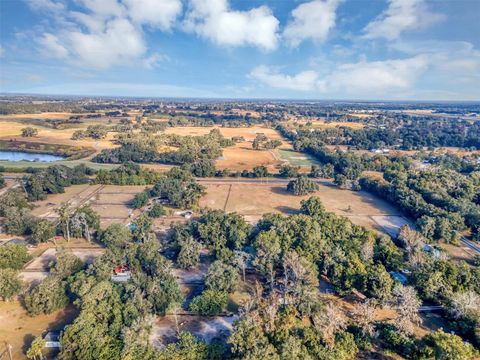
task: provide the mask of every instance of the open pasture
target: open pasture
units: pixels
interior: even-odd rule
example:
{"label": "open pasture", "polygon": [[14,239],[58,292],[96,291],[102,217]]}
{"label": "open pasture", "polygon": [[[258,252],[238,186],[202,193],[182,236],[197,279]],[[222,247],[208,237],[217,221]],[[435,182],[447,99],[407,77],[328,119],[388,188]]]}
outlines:
{"label": "open pasture", "polygon": [[293,214],[298,212],[301,201],[314,195],[320,197],[327,210],[350,219],[353,223],[386,233],[391,233],[394,226],[404,221],[399,211],[384,201],[363,191],[357,192],[339,189],[326,181],[319,184],[319,190],[314,194],[303,196],[294,196],[286,191],[286,183],[273,180],[261,182],[248,183],[240,178],[237,182],[233,180],[224,183],[218,182],[202,182],[207,188],[207,194],[200,200],[200,206],[215,209],[220,209],[230,212],[236,212],[245,216],[247,220],[253,223],[259,220],[264,213],[274,213]]}
{"label": "open pasture", "polygon": [[58,215],[55,213],[55,209],[59,208],[62,203],[67,203],[73,208],[86,204],[90,204],[95,211],[100,215],[101,221],[101,227],[104,228],[113,223],[128,223],[130,216],[136,214],[133,210],[129,208],[130,201],[134,198],[135,194],[144,190],[145,186],[124,186],[102,185],[75,185],[65,189],[64,194],[57,194],[49,195],[46,200],[40,201],[34,203],[35,207],[32,211],[34,215],[52,220],[58,219]]}
{"label": "open pasture", "polygon": [[276,130],[260,126],[253,126],[251,127],[232,128],[220,127],[179,127],[167,128],[165,134],[175,134],[183,136],[200,136],[208,134],[211,130],[215,128],[219,129],[222,135],[227,138],[238,137],[243,137],[245,141],[240,142],[233,146],[229,147],[223,149],[223,158],[216,160],[216,167],[220,169],[228,169],[234,171],[251,170],[255,167],[260,166],[266,166],[270,171],[275,172],[278,167],[289,159],[281,159],[276,150],[253,150],[252,143],[258,133],[264,133],[270,140],[277,139],[282,140],[282,148],[291,148],[290,144],[286,142]]}

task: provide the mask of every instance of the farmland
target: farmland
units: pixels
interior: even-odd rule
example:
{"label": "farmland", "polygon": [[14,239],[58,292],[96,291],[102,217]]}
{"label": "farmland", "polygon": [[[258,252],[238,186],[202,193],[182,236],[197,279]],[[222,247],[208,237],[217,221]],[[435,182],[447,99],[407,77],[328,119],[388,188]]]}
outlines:
{"label": "farmland", "polygon": [[[200,200],[200,206],[223,210],[227,212],[237,212],[253,223],[259,220],[264,213],[275,213],[290,214],[297,213],[301,202],[312,195],[300,196],[294,196],[287,192],[285,182],[280,183],[273,181],[264,180],[260,182],[248,183],[233,180],[225,183],[218,182],[210,183],[206,181],[201,183],[207,186],[207,194]],[[341,190],[335,187],[330,183],[325,181],[319,184],[319,190],[313,194],[319,197],[327,210],[350,219],[353,223],[383,232],[395,234],[395,230],[402,226],[406,221],[397,210],[385,202],[364,192],[354,192],[346,190]]]}

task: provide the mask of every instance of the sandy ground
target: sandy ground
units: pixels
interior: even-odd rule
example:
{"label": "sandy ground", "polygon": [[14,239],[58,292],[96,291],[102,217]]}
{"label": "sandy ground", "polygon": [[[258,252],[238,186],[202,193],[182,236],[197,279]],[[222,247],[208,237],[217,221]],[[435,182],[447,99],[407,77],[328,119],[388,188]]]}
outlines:
{"label": "sandy ground", "polygon": [[[12,356],[14,360],[26,359],[25,351],[28,349],[34,337],[45,334],[49,330],[61,330],[67,324],[72,322],[77,313],[76,309],[72,306],[68,307],[64,310],[57,311],[48,315],[41,315],[33,317],[28,316],[25,310],[18,301],[13,301],[9,302],[0,302],[0,355],[5,349],[5,343],[12,345]],[[8,356],[3,358],[8,359]]]}
{"label": "sandy ground", "polygon": [[[232,324],[237,318],[237,316],[227,316],[223,317],[219,316],[209,317],[205,317],[185,315],[179,315],[178,317],[179,331],[188,331],[192,333],[196,336],[210,343],[214,338],[227,338],[232,330]],[[176,335],[175,319],[173,315],[168,315],[161,318],[154,324],[150,338],[152,345],[158,349],[162,348],[167,344],[175,341]]]}
{"label": "sandy ground", "polygon": [[[200,200],[200,206],[216,209],[223,209],[228,212],[236,212],[245,216],[248,221],[257,222],[263,214],[271,212],[290,214],[298,212],[301,200],[307,199],[314,195],[319,196],[327,210],[348,218],[356,224],[385,232],[381,225],[392,226],[399,221],[401,214],[393,207],[384,201],[366,192],[356,192],[345,190],[341,190],[334,186],[327,183],[319,185],[320,189],[314,194],[303,196],[294,196],[287,192],[285,184],[273,184],[266,181],[262,184],[257,183],[251,184],[239,183],[201,183],[207,186],[207,194]],[[385,218],[389,221],[382,225],[377,222]],[[373,216],[377,217],[377,221],[374,220]]]}

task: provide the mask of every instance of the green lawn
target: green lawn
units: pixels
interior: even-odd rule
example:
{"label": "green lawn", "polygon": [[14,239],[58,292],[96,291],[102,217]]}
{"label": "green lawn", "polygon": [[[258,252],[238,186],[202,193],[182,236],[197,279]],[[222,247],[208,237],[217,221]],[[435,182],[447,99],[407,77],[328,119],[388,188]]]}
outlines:
{"label": "green lawn", "polygon": [[64,160],[52,162],[43,162],[21,161],[16,162],[10,161],[0,161],[0,166],[5,167],[6,170],[12,169],[18,171],[29,167],[36,168],[45,168],[54,165],[64,165],[68,167],[73,167],[78,165],[83,164],[93,169],[98,170],[102,169],[109,170],[118,167],[118,165],[112,164],[106,164],[96,163],[86,160],[78,159],[80,160]]}
{"label": "green lawn", "polygon": [[278,155],[282,161],[287,161],[293,166],[305,166],[320,165],[320,163],[311,156],[307,154],[299,152],[289,149],[283,149],[281,148],[276,150]]}

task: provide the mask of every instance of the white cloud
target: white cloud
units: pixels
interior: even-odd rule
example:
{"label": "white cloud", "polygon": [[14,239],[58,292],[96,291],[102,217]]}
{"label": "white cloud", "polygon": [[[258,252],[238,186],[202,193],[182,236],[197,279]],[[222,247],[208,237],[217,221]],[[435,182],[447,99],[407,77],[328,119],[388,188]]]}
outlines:
{"label": "white cloud", "polygon": [[279,73],[264,65],[255,68],[248,76],[273,88],[298,91],[335,92],[341,92],[347,94],[360,94],[364,95],[378,94],[382,95],[386,92],[409,89],[414,85],[416,80],[429,66],[428,58],[422,54],[411,58],[394,60],[376,61],[369,62],[365,60],[357,63],[340,64],[322,77],[318,72],[311,70],[301,72],[295,75],[287,75]]}
{"label": "white cloud", "polygon": [[429,11],[424,0],[389,0],[388,8],[374,20],[367,25],[363,30],[364,34],[364,38],[370,39],[383,38],[391,40],[397,39],[403,32],[420,28],[427,27],[435,23],[444,19],[444,15]]}
{"label": "white cloud", "polygon": [[311,91],[317,88],[318,74],[314,71],[304,71],[292,76],[293,75],[288,75],[282,74],[264,65],[261,65],[252,70],[248,76],[259,81],[273,88],[300,91]]}
{"label": "white cloud", "polygon": [[0,43],[0,58],[3,58],[5,56],[5,52],[3,47]]}
{"label": "white cloud", "polygon": [[321,42],[325,40],[331,30],[335,27],[336,17],[336,10],[341,0],[315,0],[310,2],[304,3],[295,8],[292,12],[292,18],[288,23],[283,33],[283,35],[287,41],[292,46],[297,46],[302,42],[309,39],[317,42]]}
{"label": "white cloud", "polygon": [[170,30],[177,17],[181,14],[182,8],[182,4],[180,0],[124,0],[125,5],[128,7],[129,15],[135,23],[146,24],[165,30]]}
{"label": "white cloud", "polygon": [[347,93],[353,92],[366,91],[378,92],[402,89],[407,89],[413,86],[416,80],[428,67],[429,63],[428,58],[424,55],[417,56],[405,59],[378,61],[362,61],[357,63],[345,64],[341,65],[327,77],[328,88],[341,89]]}
{"label": "white cloud", "polygon": [[70,51],[75,60],[81,64],[96,68],[107,68],[114,65],[127,64],[142,57],[146,51],[146,46],[140,32],[128,20],[116,18],[107,22],[104,31],[93,33],[84,33],[79,31],[73,32],[68,32],[65,36],[66,40],[69,44]]}
{"label": "white cloud", "polygon": [[246,45],[255,46],[267,50],[272,50],[277,47],[279,22],[275,17],[267,6],[262,6],[245,11],[239,11],[231,10],[227,0],[191,0],[188,12],[185,19],[184,26],[185,30],[195,33],[220,45],[233,46],[239,46]]}
{"label": "white cloud", "polygon": [[42,45],[42,52],[47,56],[56,58],[63,59],[67,58],[69,53],[67,49],[62,45],[58,37],[52,34],[46,33],[38,39],[38,43]]}
{"label": "white cloud", "polygon": [[147,56],[147,47],[143,32],[143,26],[151,26],[166,31],[170,29],[182,10],[181,0],[163,0],[159,2],[155,0],[76,0],[80,8],[75,11],[70,11],[58,2],[51,0],[29,0],[32,8],[51,13],[53,19],[58,22],[58,26],[61,30],[55,33],[45,32],[37,40],[43,53],[49,56],[68,61],[73,64],[93,68],[103,69],[117,65],[130,64],[137,62],[148,68],[152,68],[160,59],[158,55]]}

